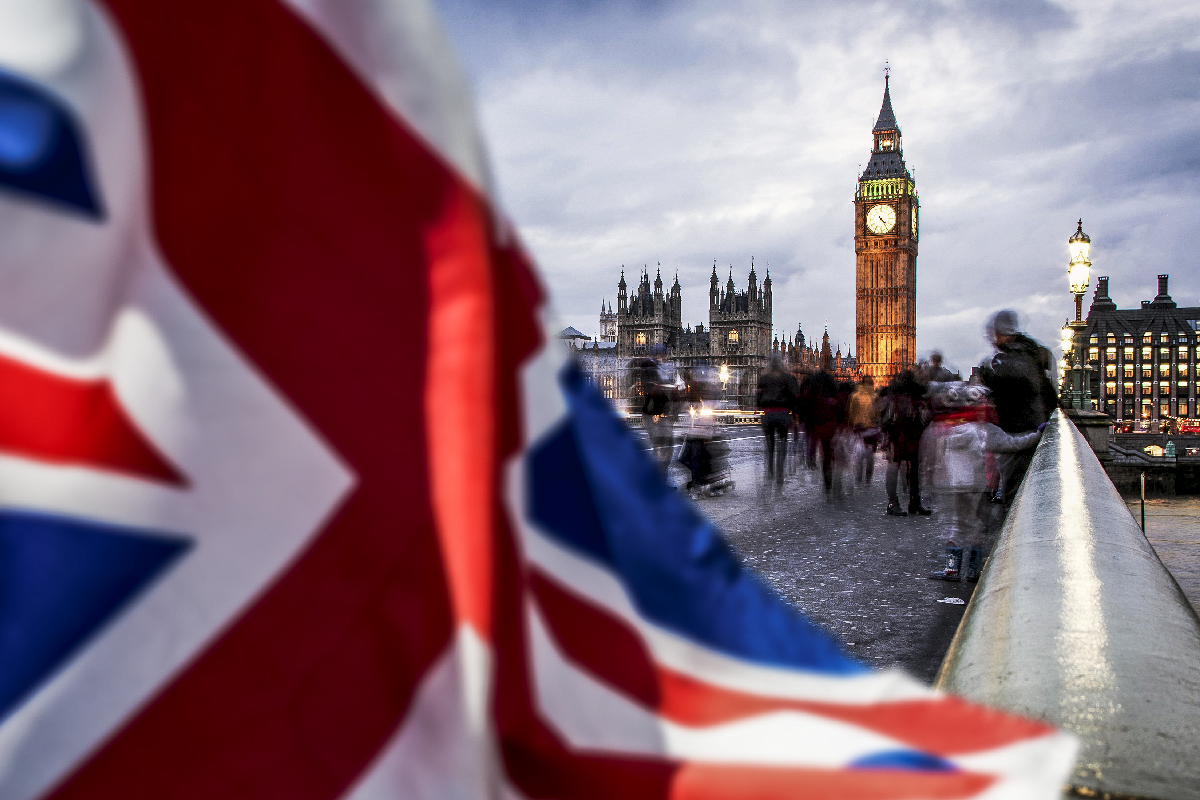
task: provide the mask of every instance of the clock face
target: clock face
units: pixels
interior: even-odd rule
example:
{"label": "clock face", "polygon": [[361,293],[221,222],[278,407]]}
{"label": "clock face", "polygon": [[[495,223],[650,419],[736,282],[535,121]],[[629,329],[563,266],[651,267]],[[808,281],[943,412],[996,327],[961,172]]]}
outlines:
{"label": "clock face", "polygon": [[912,234],[914,237],[917,235],[918,225],[918,218],[917,209],[914,205],[911,212],[912,224]]}
{"label": "clock face", "polygon": [[885,204],[879,204],[870,208],[866,217],[866,223],[869,230],[877,234],[884,234],[893,230],[896,223],[896,213],[892,206]]}

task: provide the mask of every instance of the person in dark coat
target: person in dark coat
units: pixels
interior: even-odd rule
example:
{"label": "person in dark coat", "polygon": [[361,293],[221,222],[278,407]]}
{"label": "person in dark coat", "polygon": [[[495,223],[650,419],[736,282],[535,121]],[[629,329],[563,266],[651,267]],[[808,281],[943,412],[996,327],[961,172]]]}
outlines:
{"label": "person in dark coat", "polygon": [[[1018,434],[1034,430],[1047,421],[1060,401],[1049,375],[1052,357],[1049,350],[1019,330],[1017,312],[1005,309],[994,314],[987,326],[988,337],[997,351],[994,357],[980,369],[981,380],[991,391],[999,426],[1005,433]],[[1005,456],[1001,464],[1001,497],[1006,506],[1010,505],[1031,462],[1033,454],[1031,450]]]}
{"label": "person in dark coat", "polygon": [[[930,515],[930,510],[923,507],[920,494],[919,447],[921,437],[931,418],[925,387],[917,380],[913,370],[906,370],[892,380],[880,394],[880,426],[889,441],[889,462],[885,483],[889,501],[886,514],[896,516],[905,516],[909,514]],[[904,467],[909,493],[908,511],[901,506],[898,495],[899,470]]]}
{"label": "person in dark coat", "polygon": [[782,359],[776,354],[771,354],[767,369],[759,376],[756,397],[756,405],[763,413],[762,424],[766,442],[766,463],[768,478],[773,478],[777,486],[783,486],[788,435],[796,409],[800,391],[799,384],[795,376],[783,369]]}
{"label": "person in dark coat", "polygon": [[935,350],[930,354],[929,369],[929,374],[928,378],[929,382],[936,382],[941,383],[961,380],[961,377],[943,366],[943,356],[941,352]]}
{"label": "person in dark coat", "polygon": [[827,372],[823,370],[812,374],[802,387],[799,406],[802,414],[801,420],[806,430],[810,465],[814,461],[816,448],[820,446],[822,454],[822,471],[826,498],[832,498],[835,454],[833,442],[839,428],[845,422],[845,410],[837,381]]}

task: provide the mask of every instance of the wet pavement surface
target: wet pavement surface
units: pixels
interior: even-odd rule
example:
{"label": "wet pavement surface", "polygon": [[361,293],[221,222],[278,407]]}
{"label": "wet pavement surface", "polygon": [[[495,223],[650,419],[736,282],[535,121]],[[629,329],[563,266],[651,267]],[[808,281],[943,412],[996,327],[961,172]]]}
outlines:
{"label": "wet pavement surface", "polygon": [[[1173,575],[1194,608],[1200,614],[1200,497],[1178,497],[1174,498],[1155,498],[1146,500],[1146,536],[1162,562]],[[1128,505],[1136,520],[1140,520],[1140,500],[1126,498]]]}
{"label": "wet pavement surface", "polygon": [[[756,428],[741,426],[729,429],[730,461],[737,488],[721,496],[696,499],[696,505],[724,530],[728,540],[747,565],[796,608],[839,638],[852,656],[871,666],[898,666],[926,682],[932,681],[961,619],[966,606],[938,602],[950,597],[968,601],[976,584],[929,580],[927,574],[941,566],[937,508],[931,517],[886,517],[885,460],[877,458],[873,484],[863,488],[846,481],[831,501],[825,498],[819,470],[811,472],[800,466],[779,492],[764,483],[764,443]],[[673,464],[671,481],[682,484],[687,472]]]}

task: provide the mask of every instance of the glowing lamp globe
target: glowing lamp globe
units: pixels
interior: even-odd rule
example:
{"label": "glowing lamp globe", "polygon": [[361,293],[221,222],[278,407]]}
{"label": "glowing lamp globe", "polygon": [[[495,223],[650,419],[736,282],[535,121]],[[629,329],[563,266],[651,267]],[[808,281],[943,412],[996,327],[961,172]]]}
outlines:
{"label": "glowing lamp globe", "polygon": [[1082,295],[1087,289],[1089,284],[1091,264],[1090,257],[1090,237],[1082,231],[1082,222],[1080,218],[1077,230],[1068,241],[1071,259],[1068,266],[1068,275],[1071,294]]}

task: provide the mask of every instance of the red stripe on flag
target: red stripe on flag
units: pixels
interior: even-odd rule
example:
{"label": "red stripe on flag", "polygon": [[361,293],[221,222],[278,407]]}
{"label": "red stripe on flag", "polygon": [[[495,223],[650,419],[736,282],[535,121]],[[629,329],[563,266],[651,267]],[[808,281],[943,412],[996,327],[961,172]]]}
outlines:
{"label": "red stripe on flag", "polygon": [[490,273],[487,211],[477,199],[464,192],[451,195],[442,212],[448,224],[437,225],[427,239],[430,279],[430,344],[424,396],[433,505],[456,618],[472,626],[485,642],[490,638],[491,572],[495,484],[493,371],[494,367],[493,293]]}
{"label": "red stripe on flag", "polygon": [[622,620],[556,582],[544,572],[533,569],[529,581],[543,614],[559,646],[575,663],[639,703],[674,722],[690,726],[709,726],[776,711],[798,711],[857,725],[929,753],[945,757],[977,752],[1052,733],[1053,729],[1044,724],[971,704],[951,695],[933,699],[886,702],[859,705],[796,700],[747,693],[723,688],[658,665],[636,631]]}
{"label": "red stripe on flag", "polygon": [[944,696],[936,699],[884,702],[861,705],[803,701],[766,697],[725,689],[667,669],[660,669],[659,674],[663,700],[659,711],[666,717],[681,724],[695,726],[714,725],[758,714],[789,710],[817,715],[862,727],[932,754],[945,757],[975,753],[1050,734],[1053,729],[1034,721],[971,704],[955,696]]}
{"label": "red stripe on flag", "polygon": [[967,773],[929,773],[891,769],[869,770],[825,770],[689,763],[681,768],[675,777],[669,796],[672,800],[840,800],[847,798],[869,798],[873,800],[956,800],[977,796],[996,781],[990,776]]}
{"label": "red stripe on flag", "polygon": [[128,416],[107,379],[85,380],[62,377],[0,355],[0,451],[54,464],[86,466],[180,486],[186,484],[186,479],[151,443]]}
{"label": "red stripe on flag", "polygon": [[530,568],[529,583],[542,614],[562,650],[574,661],[602,680],[645,707],[659,709],[663,703],[660,671],[638,633],[621,620],[563,588],[554,580],[538,569]]}

